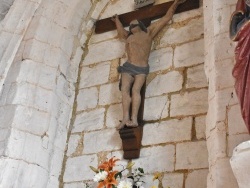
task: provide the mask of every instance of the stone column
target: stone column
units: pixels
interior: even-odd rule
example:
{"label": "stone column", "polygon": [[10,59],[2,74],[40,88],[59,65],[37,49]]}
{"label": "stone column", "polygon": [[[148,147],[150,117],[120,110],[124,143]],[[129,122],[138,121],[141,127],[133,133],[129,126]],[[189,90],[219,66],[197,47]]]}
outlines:
{"label": "stone column", "polygon": [[246,128],[242,122],[239,109],[238,101],[234,91],[234,80],[231,74],[234,63],[234,43],[229,38],[228,29],[229,31],[229,22],[231,14],[235,8],[236,0],[204,0],[204,4],[205,34],[205,69],[208,81],[209,81],[209,95],[208,99],[209,103],[209,108],[206,123],[206,133],[209,156],[209,163],[210,169],[207,188],[220,188],[224,187],[231,188],[239,187],[233,173],[229,161],[234,147],[241,142],[249,139]]}

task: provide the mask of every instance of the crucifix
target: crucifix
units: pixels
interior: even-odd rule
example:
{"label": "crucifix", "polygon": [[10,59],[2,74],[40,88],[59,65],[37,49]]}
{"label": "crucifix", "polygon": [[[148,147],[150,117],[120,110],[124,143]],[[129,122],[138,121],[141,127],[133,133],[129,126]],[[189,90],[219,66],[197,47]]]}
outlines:
{"label": "crucifix", "polygon": [[[145,84],[146,78],[149,73],[149,68],[148,59],[150,52],[152,43],[154,38],[159,32],[172,18],[175,12],[176,13],[199,7],[199,0],[174,0],[174,2],[169,2],[154,6],[148,6],[132,12],[121,15],[116,15],[111,18],[107,18],[96,23],[96,33],[99,33],[116,29],[118,33],[119,39],[126,43],[126,51],[128,58],[126,62],[121,66],[118,67],[118,72],[121,73],[121,86],[123,113],[123,119],[118,127],[121,138],[123,142],[124,158],[129,159],[138,158],[140,151],[143,128],[143,112],[145,93]],[[136,6],[140,8],[140,2],[147,4],[153,2],[150,0],[137,0]],[[151,24],[151,20],[161,18],[155,22]],[[129,32],[123,28],[129,25]]]}

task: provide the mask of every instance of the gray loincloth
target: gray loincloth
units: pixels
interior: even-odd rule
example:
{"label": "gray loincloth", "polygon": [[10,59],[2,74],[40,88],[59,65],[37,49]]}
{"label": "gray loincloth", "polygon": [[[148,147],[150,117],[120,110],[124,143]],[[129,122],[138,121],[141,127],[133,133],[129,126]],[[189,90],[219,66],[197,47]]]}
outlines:
{"label": "gray loincloth", "polygon": [[140,67],[132,64],[128,62],[125,62],[123,65],[118,67],[117,69],[119,73],[127,73],[131,75],[132,76],[134,76],[140,74],[145,74],[145,75],[149,74],[149,66],[145,67]]}
{"label": "gray loincloth", "polygon": [[[128,62],[125,62],[123,65],[118,67],[117,69],[119,73],[127,73],[131,75],[132,76],[138,75],[141,74],[148,75],[149,73],[149,66],[145,67],[140,67],[132,64]],[[121,89],[121,84],[122,86],[121,80],[120,78],[119,87],[120,91]]]}

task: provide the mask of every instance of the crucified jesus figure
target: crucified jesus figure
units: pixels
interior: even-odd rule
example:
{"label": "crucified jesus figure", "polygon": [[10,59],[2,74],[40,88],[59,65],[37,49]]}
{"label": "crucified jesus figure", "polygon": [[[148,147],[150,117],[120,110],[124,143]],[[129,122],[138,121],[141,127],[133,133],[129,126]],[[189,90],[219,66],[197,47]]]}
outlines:
{"label": "crucified jesus figure", "polygon": [[[141,102],[141,97],[140,92],[143,85],[149,72],[148,60],[151,48],[152,42],[154,38],[163,27],[171,20],[176,9],[179,5],[187,0],[175,0],[165,15],[157,21],[153,23],[147,27],[141,21],[137,20],[132,20],[129,27],[129,31],[125,30],[117,15],[113,16],[111,20],[115,22],[119,38],[125,41],[126,45],[126,52],[128,57],[127,61],[123,65],[118,67],[118,72],[121,73],[121,87],[122,97],[123,115],[123,119],[117,129],[121,129],[125,126],[130,127],[138,127],[138,113]],[[132,104],[132,112],[130,117],[130,107]]]}

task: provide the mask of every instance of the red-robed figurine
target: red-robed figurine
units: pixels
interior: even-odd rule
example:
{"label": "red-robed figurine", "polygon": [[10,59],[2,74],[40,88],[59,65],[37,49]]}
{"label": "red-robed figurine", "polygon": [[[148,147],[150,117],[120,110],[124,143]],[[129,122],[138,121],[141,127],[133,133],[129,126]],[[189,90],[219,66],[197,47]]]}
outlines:
{"label": "red-robed figurine", "polygon": [[233,41],[239,41],[235,49],[235,55],[236,63],[233,69],[232,73],[235,78],[235,85],[236,93],[238,97],[240,103],[242,116],[250,134],[250,14],[250,0],[238,0],[235,10],[231,17],[230,26],[230,36]]}

